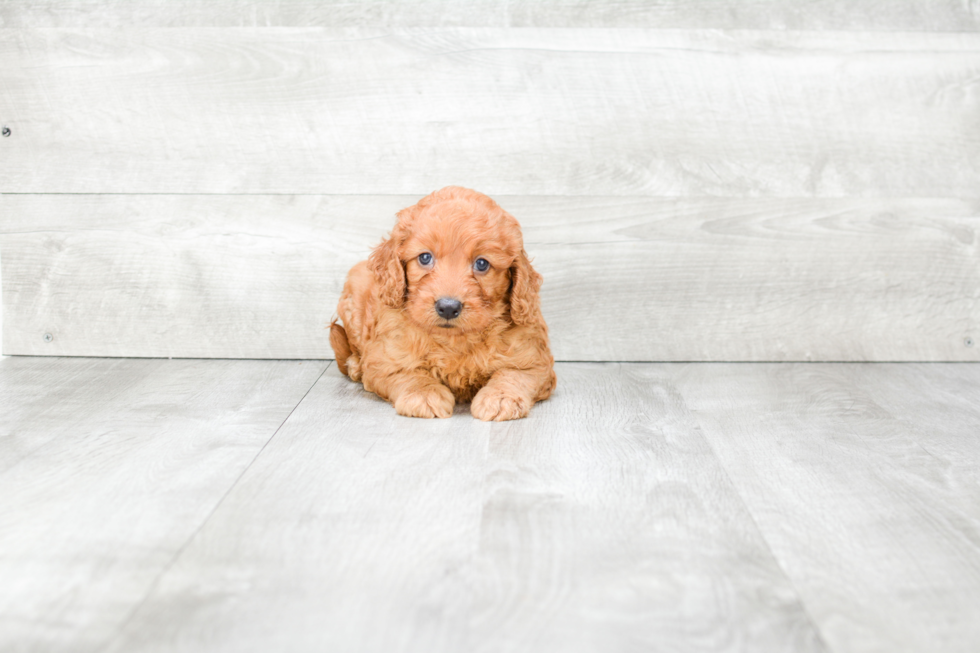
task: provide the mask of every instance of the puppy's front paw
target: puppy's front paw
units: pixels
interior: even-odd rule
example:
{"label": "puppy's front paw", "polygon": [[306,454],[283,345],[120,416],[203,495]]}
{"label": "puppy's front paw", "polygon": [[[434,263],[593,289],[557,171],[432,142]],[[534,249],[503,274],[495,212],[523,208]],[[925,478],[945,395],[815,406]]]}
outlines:
{"label": "puppy's front paw", "polygon": [[478,419],[485,421],[503,421],[523,418],[527,416],[534,402],[507,389],[496,388],[489,385],[481,389],[471,402],[471,414]]}
{"label": "puppy's front paw", "polygon": [[428,418],[447,418],[452,415],[455,403],[454,396],[448,388],[442,385],[431,385],[415,390],[404,391],[395,401],[393,406],[398,414],[411,417]]}

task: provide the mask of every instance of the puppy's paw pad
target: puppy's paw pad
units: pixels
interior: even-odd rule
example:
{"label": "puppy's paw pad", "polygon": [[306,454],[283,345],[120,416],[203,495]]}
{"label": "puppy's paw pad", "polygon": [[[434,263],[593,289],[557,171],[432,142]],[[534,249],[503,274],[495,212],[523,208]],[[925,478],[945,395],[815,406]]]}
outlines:
{"label": "puppy's paw pad", "polygon": [[533,403],[524,397],[512,394],[502,390],[485,387],[474,398],[471,404],[471,414],[478,419],[485,421],[503,421],[523,418],[527,416]]}
{"label": "puppy's paw pad", "polygon": [[397,413],[404,416],[424,418],[447,418],[452,415],[455,402],[454,398],[450,390],[444,386],[432,386],[432,387],[414,391],[405,392],[396,399],[394,406]]}

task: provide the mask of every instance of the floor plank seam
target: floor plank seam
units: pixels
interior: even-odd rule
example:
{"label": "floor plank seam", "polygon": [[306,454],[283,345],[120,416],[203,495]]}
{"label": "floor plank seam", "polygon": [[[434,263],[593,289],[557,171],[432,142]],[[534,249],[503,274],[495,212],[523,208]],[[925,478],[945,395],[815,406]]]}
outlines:
{"label": "floor plank seam", "polygon": [[690,413],[695,420],[697,430],[705,444],[709,449],[731,485],[738,500],[743,506],[752,524],[759,536],[771,558],[782,572],[797,598],[801,608],[824,650],[830,653],[834,653],[834,649],[830,646],[819,625],[813,617],[805,600],[792,577],[781,560],[775,553],[772,546],[759,524],[741,490],[734,480],[726,464],[702,429],[697,411],[692,410],[688,407]]}
{"label": "floor plank seam", "polygon": [[[19,465],[47,448],[56,444],[56,439],[52,438],[44,441],[25,452],[14,462],[5,467],[0,463],[0,475],[8,474]],[[84,370],[77,370],[71,374],[62,379],[62,384],[67,385],[74,379],[82,375]],[[119,388],[115,394],[105,395],[107,401],[117,397],[125,392],[125,388]],[[120,358],[115,360],[113,370],[117,365],[118,361],[125,360]],[[1,356],[0,360],[10,358],[7,356]],[[51,358],[69,358],[57,356]]]}
{"label": "floor plank seam", "polygon": [[292,408],[280,424],[242,471],[229,486],[227,490],[187,539],[174,554],[169,562],[160,572],[149,586],[143,597],[118,625],[113,636],[109,638],[99,650],[106,651],[121,634],[132,620],[140,611],[152,595],[161,580],[174,566],[198,535],[212,518],[244,476],[264,451],[323,376],[330,368],[333,361],[327,361],[324,368],[300,399]]}

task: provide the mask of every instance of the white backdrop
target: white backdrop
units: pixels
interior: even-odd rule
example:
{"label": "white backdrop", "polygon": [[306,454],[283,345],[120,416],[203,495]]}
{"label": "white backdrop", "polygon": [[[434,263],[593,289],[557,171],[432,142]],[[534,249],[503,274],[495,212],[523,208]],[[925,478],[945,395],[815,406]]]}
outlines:
{"label": "white backdrop", "polygon": [[603,2],[586,0],[442,2],[136,2],[81,0],[69,3],[0,1],[0,119],[13,133],[0,141],[0,242],[4,259],[4,354],[277,358],[330,357],[325,331],[346,273],[391,228],[393,211],[446,184],[466,185],[493,195],[523,223],[529,251],[546,280],[541,294],[557,357],[562,360],[978,360],[980,325],[980,147],[975,116],[980,115],[980,17],[960,1],[881,2]]}

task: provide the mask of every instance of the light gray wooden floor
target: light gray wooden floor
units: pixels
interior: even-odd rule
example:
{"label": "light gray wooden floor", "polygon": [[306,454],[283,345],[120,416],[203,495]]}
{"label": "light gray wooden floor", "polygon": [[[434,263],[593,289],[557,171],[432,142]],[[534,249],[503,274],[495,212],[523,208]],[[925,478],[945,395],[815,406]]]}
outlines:
{"label": "light gray wooden floor", "polygon": [[397,417],[389,406],[349,382],[326,361],[166,360],[8,357],[0,362],[0,650],[5,651],[840,651],[980,651],[980,364],[559,364],[559,391],[524,421],[491,425],[472,420],[465,405],[449,420],[425,421]]}

